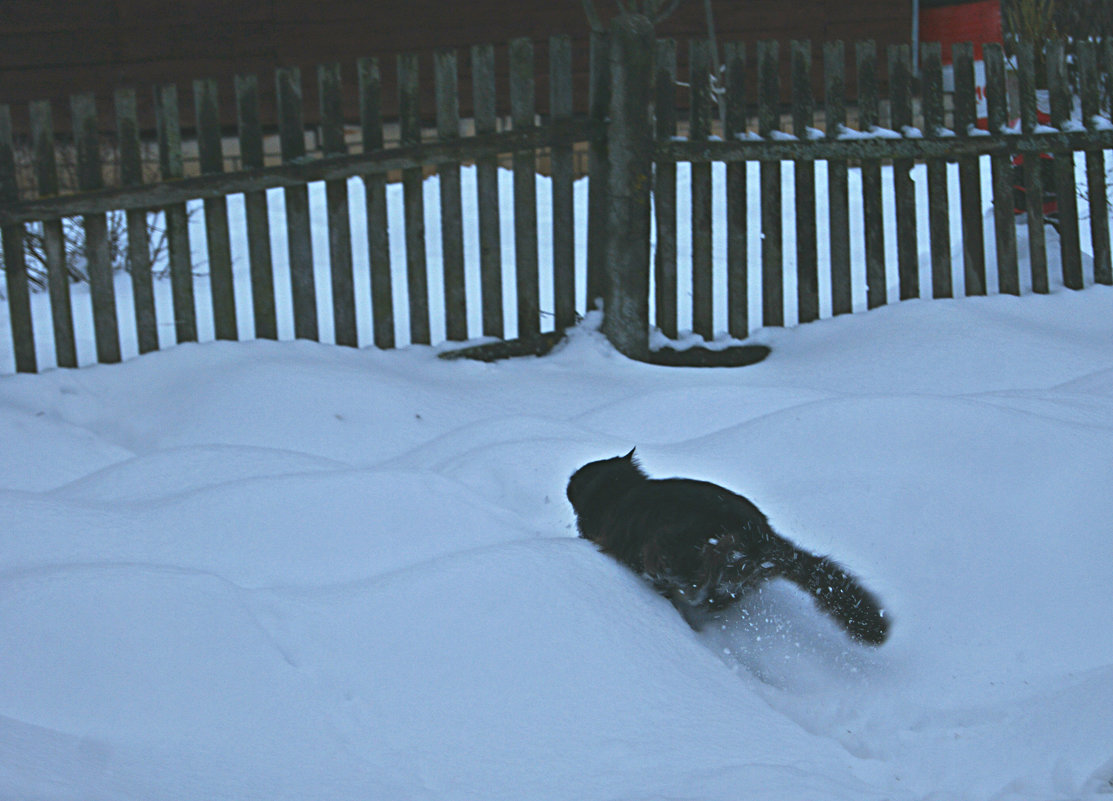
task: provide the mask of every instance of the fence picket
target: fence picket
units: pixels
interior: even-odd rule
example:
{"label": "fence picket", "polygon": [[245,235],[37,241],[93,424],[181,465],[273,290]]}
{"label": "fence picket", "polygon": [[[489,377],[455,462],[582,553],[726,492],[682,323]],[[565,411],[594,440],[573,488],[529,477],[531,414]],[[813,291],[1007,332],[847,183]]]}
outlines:
{"label": "fence picket", "polygon": [[[192,262],[187,205],[183,202],[169,205],[164,208],[174,317],[175,339],[177,343],[198,341],[192,274]],[[171,84],[157,88],[155,100],[159,147],[160,175],[163,181],[179,179],[184,175],[183,167],[178,97],[176,86]]]}
{"label": "fence picket", "polygon": [[[70,274],[66,258],[63,222],[60,218],[41,222],[42,223],[56,362],[59,367],[78,367],[70,289]],[[49,101],[39,101],[30,104],[29,108],[38,194],[48,196],[59,194],[59,187],[56,160],[52,108]],[[129,230],[129,248],[133,239]],[[143,352],[143,340],[140,340],[140,352]],[[144,225],[143,236],[147,232]]]}
{"label": "fence picket", "polygon": [[[816,218],[815,161],[801,161],[794,163],[796,232],[797,282],[798,322],[810,322],[819,318],[818,264]],[[814,122],[814,101],[812,95],[811,66],[812,54],[810,41],[793,41],[791,48],[792,65],[793,133],[800,140],[809,140]]]}
{"label": "fence picket", "polygon": [[[121,359],[113,273],[109,250],[107,220],[104,214],[88,214],[83,217],[85,237],[85,253],[93,312],[97,361],[103,363],[116,363]],[[94,191],[104,186],[95,103],[93,94],[79,94],[71,97],[71,110],[77,159],[77,179],[79,190]]]}
{"label": "fence picket", "polygon": [[[354,286],[351,229],[349,210],[348,182],[345,178],[326,181],[326,214],[328,222],[328,238],[335,342],[339,345],[358,347],[358,338]],[[323,156],[344,156],[347,152],[344,131],[340,64],[334,63],[318,66],[318,80]]]}
{"label": "fence picket", "polygon": [[[982,225],[980,159],[975,156],[965,156],[958,159],[965,282],[965,292],[966,296],[986,294],[984,235]],[[954,114],[956,134],[960,138],[970,138],[976,119],[973,49],[971,43],[963,42],[952,45],[954,81]]]}
{"label": "fence picket", "polygon": [[[574,326],[576,318],[575,306],[573,162],[573,151],[571,143],[554,146],[551,150],[553,238],[553,274],[555,327],[558,331]],[[571,120],[573,113],[572,64],[571,40],[566,36],[555,36],[550,39],[549,48],[550,70],[550,116],[555,125]]]}
{"label": "fence picket", "polygon": [[[884,250],[884,232],[882,206],[881,165],[879,159],[863,159],[860,170],[862,182],[867,292],[867,306],[872,309],[887,303],[887,292]],[[873,41],[862,41],[856,45],[859,104],[859,127],[862,132],[869,132],[880,124],[876,47]]]}
{"label": "fence picket", "polygon": [[[444,308],[447,340],[458,341],[467,339],[467,321],[463,245],[463,233],[460,164],[448,163],[438,166],[444,297]],[[458,78],[456,51],[444,50],[436,52],[434,60],[437,138],[443,142],[459,138],[460,117],[457,92]]]}
{"label": "fence picket", "polygon": [[[494,153],[476,159],[476,168],[480,257],[480,280],[483,336],[504,337],[504,326],[502,287],[502,264],[498,175],[498,159]],[[472,49],[473,110],[476,134],[493,134],[496,130],[496,93],[494,48],[490,45],[476,45]]]}
{"label": "fence picket", "polygon": [[[929,159],[926,163],[928,194],[929,233],[933,298],[949,298],[953,296],[947,165],[943,159]],[[944,113],[941,47],[940,43],[924,43],[921,47],[921,72],[923,84],[924,135],[929,138],[941,138],[944,127]]]}
{"label": "fence picket", "polygon": [[[762,162],[760,167],[762,259],[762,326],[784,326],[781,164],[777,162]],[[758,134],[766,139],[771,139],[780,128],[779,110],[780,94],[778,43],[774,41],[758,41],[757,46]]]}
{"label": "fence picket", "polygon": [[[404,217],[411,340],[414,344],[430,344],[431,340],[425,239],[423,173],[422,168],[411,168],[403,171]],[[419,144],[421,140],[421,127],[419,103],[419,66],[416,54],[404,54],[397,57],[400,127],[400,144],[405,145]]]}
{"label": "fence picket", "polygon": [[[900,300],[919,298],[919,266],[916,221],[916,207],[915,188],[911,173],[914,163],[913,159],[893,159],[893,176],[896,205],[896,231]],[[890,89],[891,128],[903,134],[912,127],[912,71],[909,44],[889,45],[888,54]]]}
{"label": "fence picket", "polygon": [[[1010,154],[991,156],[991,168],[999,292],[1009,294],[1020,295],[1017,260],[1017,250],[1012,179],[1012,166]],[[988,113],[989,132],[1001,132],[1007,124],[1008,112],[1005,91],[1005,71],[1003,47],[998,43],[988,43],[982,46],[986,75],[986,93]]]}
{"label": "fence picket", "polygon": [[[654,259],[655,309],[655,324],[666,337],[675,339],[678,335],[677,264],[677,204],[676,165],[672,163],[658,163],[655,169],[653,199],[657,238]],[[665,39],[656,42],[655,75],[655,135],[659,142],[670,140],[677,134],[676,93],[677,65],[675,40]]]}
{"label": "fence picket", "polygon": [[[1083,285],[1074,162],[1073,154],[1059,154],[1053,161],[1056,198],[1058,210],[1062,268],[1064,285],[1071,289],[1082,289]],[[1050,41],[1046,51],[1050,105],[1051,125],[1061,130],[1069,123],[1071,117],[1072,97],[1067,75],[1064,45],[1062,41]]]}
{"label": "fence picket", "polygon": [[[748,290],[748,243],[747,162],[729,163],[726,168],[727,235],[727,298],[728,332],[732,338],[743,339],[749,335]],[[745,77],[746,72],[744,43],[727,43],[725,50],[726,78],[726,97],[725,138],[729,141],[746,133]]]}
{"label": "fence picket", "polygon": [[611,87],[610,68],[610,44],[608,33],[592,31],[590,38],[589,117],[594,126],[588,146],[588,170],[591,177],[588,190],[587,267],[587,309],[599,309],[601,300],[608,294],[607,262],[608,232],[607,188],[609,184],[609,157],[605,128],[609,112]]}
{"label": "fence picket", "polygon": [[[204,212],[215,336],[219,340],[237,340],[237,329],[227,205],[226,197],[204,199]],[[216,80],[196,80],[193,85],[201,172],[208,174],[223,172],[223,156]]]}
{"label": "fence picket", "polygon": [[[515,250],[516,263],[518,331],[519,337],[528,338],[537,336],[540,332],[540,313],[535,169],[536,159],[533,150],[517,150],[512,155]],[[535,123],[534,58],[532,42],[525,37],[512,40],[509,47],[511,120],[514,130],[530,129]]]}
{"label": "fence picket", "polygon": [[[319,339],[308,191],[308,186],[294,186],[284,189],[286,210],[287,238],[293,306],[295,338],[315,340]],[[277,69],[276,82],[280,147],[283,163],[293,162],[306,157],[301,74],[297,67]]]}
{"label": "fence picket", "polygon": [[[138,348],[140,354],[158,350],[157,324],[154,300],[146,209],[129,209],[126,214],[128,248],[127,253],[128,270],[131,276]],[[141,154],[135,92],[129,89],[119,89],[115,94],[118,139],[120,159],[120,185],[138,185],[143,183]]]}
{"label": "fence picket", "polygon": [[1104,100],[1108,103],[1105,108],[1106,114],[1113,121],[1113,37],[1106,37],[1101,53],[1101,59],[1100,72],[1104,77],[1102,84]]}
{"label": "fence picket", "polygon": [[[713,339],[712,252],[712,183],[710,163],[702,161],[691,163],[692,324],[693,332],[707,340]],[[711,133],[711,63],[709,41],[701,39],[692,39],[689,44],[690,121],[689,138],[696,142],[708,139]]]}
{"label": "fence picket", "polygon": [[[246,228],[255,337],[262,339],[277,339],[277,322],[267,196],[265,189],[244,192]],[[246,169],[261,169],[264,165],[263,135],[259,113],[258,80],[255,75],[242,75],[235,78],[238,131],[242,167]]]}
{"label": "fence picket", "polygon": [[[1044,294],[1049,293],[1049,288],[1043,208],[1043,183],[1041,166],[1043,159],[1039,154],[1028,154],[1023,157],[1023,178],[1025,192],[1029,255],[1033,292]],[[1031,42],[1018,42],[1018,84],[1022,133],[1033,134],[1037,125],[1037,110],[1034,50]]]}
{"label": "fence picket", "polygon": [[[21,224],[5,225],[0,231],[0,244],[3,248],[10,321],[14,347],[15,367],[17,372],[36,372],[37,368],[26,262],[23,239],[25,227]],[[17,202],[18,194],[10,108],[0,103],[0,202]]]}
{"label": "fence picket", "polygon": [[[374,344],[380,348],[393,348],[395,341],[393,299],[386,191],[386,177],[377,173],[363,176],[367,214],[367,226],[373,337]],[[364,58],[358,61],[359,89],[359,106],[363,153],[382,150],[384,145],[381,106],[381,74],[378,59]]]}
{"label": "fence picket", "polygon": [[[1103,151],[1087,151],[1085,157],[1095,283],[1113,284],[1113,269],[1111,265],[1109,219],[1104,156]],[[1084,124],[1089,130],[1096,130],[1098,126],[1097,118],[1100,113],[1100,80],[1096,44],[1092,41],[1082,41],[1077,44],[1077,54],[1080,66],[1082,113]]]}
{"label": "fence picket", "polygon": [[[849,210],[848,165],[845,159],[828,160],[828,215],[832,308],[832,315],[852,313],[852,298],[849,239]],[[825,99],[826,137],[833,140],[838,139],[846,125],[845,46],[842,41],[832,41],[824,44]]]}

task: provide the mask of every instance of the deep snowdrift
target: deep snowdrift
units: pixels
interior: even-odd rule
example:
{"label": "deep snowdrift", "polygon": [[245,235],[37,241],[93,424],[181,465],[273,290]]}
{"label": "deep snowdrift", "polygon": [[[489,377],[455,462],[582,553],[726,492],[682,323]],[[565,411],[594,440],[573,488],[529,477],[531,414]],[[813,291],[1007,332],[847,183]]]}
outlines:
{"label": "deep snowdrift", "polygon": [[[1111,792],[1113,775],[1113,539],[1113,291],[1098,286],[1080,293],[905,303],[862,315],[760,334],[775,350],[766,363],[733,371],[657,368],[624,361],[587,325],[551,357],[490,365],[439,361],[425,347],[385,353],[292,342],[187,345],[113,366],[0,377],[0,798],[25,799],[494,799],[1077,798]],[[877,650],[854,645],[789,586],[776,583],[729,614],[721,628],[698,635],[641,581],[576,538],[563,486],[576,466],[634,446],[651,474],[709,478],[752,497],[785,536],[843,562],[883,598],[896,619],[890,642]]]}

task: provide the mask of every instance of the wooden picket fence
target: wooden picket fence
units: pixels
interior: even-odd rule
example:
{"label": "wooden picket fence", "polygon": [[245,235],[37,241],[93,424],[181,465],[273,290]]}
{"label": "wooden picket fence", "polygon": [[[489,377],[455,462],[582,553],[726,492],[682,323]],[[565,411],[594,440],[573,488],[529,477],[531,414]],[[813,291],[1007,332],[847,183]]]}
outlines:
{"label": "wooden picket fence", "polygon": [[[198,339],[186,201],[203,200],[215,337],[235,340],[237,327],[226,197],[244,194],[256,338],[278,338],[266,190],[281,187],[284,192],[294,331],[296,338],[319,338],[307,185],[320,180],[326,183],[333,318],[336,344],[357,345],[347,178],[361,176],[366,190],[374,345],[394,347],[393,277],[386,221],[386,174],[401,171],[405,200],[406,273],[412,343],[431,342],[423,209],[423,170],[435,166],[440,182],[447,336],[453,340],[466,338],[460,182],[460,163],[476,163],[479,197],[484,336],[503,336],[497,155],[513,152],[515,241],[518,263],[519,331],[538,331],[535,152],[542,147],[550,151],[554,189],[560,210],[570,209],[572,186],[571,155],[573,143],[588,140],[588,122],[572,118],[570,42],[562,37],[550,42],[551,100],[547,125],[535,125],[533,46],[527,39],[514,40],[509,47],[511,131],[496,132],[494,48],[482,45],[471,50],[475,136],[460,137],[456,52],[435,55],[436,138],[422,141],[417,56],[407,55],[397,59],[400,141],[396,146],[384,147],[381,72],[377,58],[362,59],[358,65],[362,153],[347,153],[338,64],[319,67],[323,156],[307,159],[300,73],[295,67],[276,71],[276,87],[282,165],[263,166],[264,125],[259,116],[259,83],[254,76],[238,76],[235,83],[241,171],[224,173],[216,82],[198,80],[193,86],[202,176],[183,178],[179,97],[175,86],[158,87],[155,98],[161,181],[141,184],[140,143],[134,92],[125,89],[116,94],[121,179],[118,186],[104,187],[94,98],[84,94],[71,100],[80,193],[57,195],[54,131],[48,102],[31,105],[32,141],[39,190],[37,199],[19,201],[10,110],[0,105],[0,212],[17,371],[34,371],[37,365],[22,243],[23,225],[43,223],[57,365],[77,366],[72,309],[62,244],[62,217],[83,218],[98,362],[121,360],[113,275],[104,241],[105,213],[118,210],[128,211],[128,264],[132,277],[139,353],[159,347],[145,222],[147,214],[162,209],[166,218],[175,339],[180,343]],[[573,227],[568,217],[554,219],[553,241],[562,254],[571,250]],[[562,327],[574,322],[566,301],[557,314]]]}
{"label": "wooden picket fence", "polygon": [[[861,169],[868,307],[886,303],[881,163],[893,164],[901,299],[920,297],[912,164],[927,164],[933,297],[951,297],[950,217],[955,199],[947,196],[946,164],[958,162],[966,294],[987,291],[978,157],[992,159],[998,284],[1001,292],[1019,293],[1010,157],[1024,153],[1033,291],[1049,290],[1038,155],[1054,153],[1064,285],[1083,287],[1073,154],[1085,151],[1095,282],[1111,283],[1104,152],[1113,148],[1113,126],[1099,101],[1101,81],[1113,62],[1109,46],[1077,45],[1083,126],[1073,123],[1063,46],[1053,43],[1046,50],[1052,126],[1037,125],[1033,47],[1019,48],[1020,130],[1007,130],[1006,61],[1000,45],[984,46],[990,130],[976,131],[972,46],[955,47],[953,110],[945,108],[939,45],[922,46],[918,97],[908,46],[888,51],[889,102],[879,96],[876,48],[869,41],[854,45],[857,96],[847,94],[846,47],[839,41],[823,45],[823,127],[817,130],[811,45],[794,41],[789,52],[791,132],[782,131],[781,47],[775,42],[727,46],[722,80],[713,80],[709,43],[689,42],[685,121],[678,110],[677,46],[621,19],[609,34],[592,37],[589,114],[574,116],[571,43],[560,36],[548,42],[548,101],[544,118],[536,114],[534,46],[527,40],[512,41],[500,74],[493,46],[477,46],[470,53],[473,134],[463,136],[456,51],[434,56],[435,136],[423,133],[417,56],[401,56],[396,65],[400,137],[396,144],[384,140],[382,70],[373,57],[357,64],[359,108],[344,109],[340,65],[319,67],[322,155],[306,154],[301,75],[294,67],[276,71],[277,120],[259,119],[259,83],[253,75],[235,78],[240,170],[226,173],[216,81],[194,82],[195,127],[203,175],[183,178],[181,112],[176,86],[160,86],[155,93],[160,181],[144,183],[135,94],[125,89],[115,95],[118,185],[105,186],[95,97],[78,95],[71,102],[79,192],[59,192],[51,104],[30,104],[30,138],[13,135],[11,109],[0,105],[0,219],[16,370],[37,370],[31,303],[23,241],[25,225],[42,226],[56,365],[68,368],[78,364],[62,218],[82,219],[98,362],[122,359],[115,285],[106,245],[106,213],[124,210],[139,353],[160,347],[146,219],[156,210],[165,213],[175,342],[198,340],[187,201],[202,200],[216,339],[238,338],[227,197],[244,195],[255,338],[279,337],[266,192],[279,187],[284,192],[294,337],[319,339],[308,185],[325,182],[332,309],[336,344],[358,345],[348,178],[361,177],[366,195],[373,343],[382,349],[395,346],[394,277],[405,275],[411,343],[432,343],[428,269],[443,270],[445,338],[504,337],[503,270],[513,270],[518,338],[528,341],[542,334],[535,178],[539,151],[547,154],[552,173],[553,325],[558,332],[574,324],[578,313],[574,266],[576,237],[586,237],[588,305],[605,298],[605,331],[620,350],[638,359],[648,355],[650,269],[655,287],[653,323],[669,338],[678,334],[677,235],[676,164],[692,164],[692,328],[700,336],[713,337],[712,162],[726,162],[728,333],[743,339],[756,327],[785,324],[784,246],[795,245],[799,322],[819,316],[815,161],[827,161],[832,312],[852,311],[848,171]],[[746,162],[760,162],[762,319],[748,318]],[[460,165],[477,165],[479,301],[466,293]],[[515,264],[501,263],[498,174],[499,154],[512,154]],[[422,180],[431,168],[439,176],[442,265],[427,264]],[[391,265],[386,196],[387,176],[398,172],[403,185],[405,269]],[[589,190],[586,230],[577,232],[573,212],[573,148],[588,149]],[[783,242],[781,171],[783,161],[795,162],[796,242]],[[36,192],[18,184],[15,153],[29,148],[35,165]],[[282,164],[265,166],[262,142],[271,128],[280,134]],[[509,130],[498,130],[495,85],[509,84]],[[343,123],[359,119],[360,146],[350,153]],[[468,330],[468,302],[482,304],[481,330]],[[650,213],[656,221],[656,250],[651,254]],[[716,96],[724,97],[720,119],[711,113]],[[848,109],[857,115],[857,130],[847,128]],[[887,107],[890,129],[880,128]]]}
{"label": "wooden picket fence", "polygon": [[[1083,125],[1072,121],[1073,102],[1063,44],[1052,41],[1045,51],[1051,126],[1037,124],[1035,51],[1029,43],[1018,45],[1019,129],[1009,129],[1004,50],[1000,44],[984,44],[988,130],[977,129],[973,46],[955,45],[953,111],[946,118],[940,45],[923,44],[920,56],[921,97],[914,97],[910,47],[897,45],[888,49],[890,128],[881,128],[877,54],[872,42],[856,43],[858,130],[847,129],[846,52],[841,41],[823,45],[825,134],[815,130],[810,43],[791,43],[791,134],[782,131],[779,43],[758,42],[752,69],[741,44],[726,49],[722,136],[713,136],[709,48],[705,42],[690,42],[688,81],[691,100],[687,138],[676,138],[676,56],[673,42],[656,42],[656,75],[649,75],[644,52],[654,45],[650,29],[616,25],[613,92],[609,132],[611,213],[621,224],[611,226],[606,254],[612,280],[604,329],[619,349],[634,358],[647,358],[649,319],[644,266],[654,257],[655,325],[669,338],[677,335],[676,162],[691,162],[691,315],[693,332],[709,339],[713,334],[712,162],[726,162],[726,280],[728,332],[742,339],[757,325],[779,326],[785,323],[782,164],[791,160],[795,169],[795,251],[798,321],[809,322],[819,314],[815,161],[827,161],[831,307],[834,315],[852,311],[848,175],[852,162],[861,170],[867,308],[888,303],[882,201],[882,162],[892,163],[900,299],[952,297],[950,218],[954,198],[948,197],[947,163],[957,161],[965,294],[978,295],[987,291],[979,158],[991,158],[997,285],[1001,293],[1020,294],[1012,156],[1022,154],[1033,292],[1049,289],[1040,155],[1052,154],[1064,286],[1081,290],[1083,277],[1074,153],[1084,151],[1095,282],[1112,284],[1105,157],[1113,142],[1109,108],[1101,109],[1102,84],[1113,62],[1111,44],[1078,43],[1075,48]],[[751,321],[748,316],[747,162],[760,162],[761,320]],[[916,195],[910,171],[917,160],[926,163],[932,284],[929,295],[919,285]],[[657,232],[656,251],[651,255],[644,220],[652,200]],[[750,72],[756,73],[756,127],[747,102]],[[655,121],[644,110],[651,93],[656,99]],[[609,329],[612,308],[623,318]],[[655,142],[644,142],[655,124]],[[654,175],[652,189],[641,177]]]}

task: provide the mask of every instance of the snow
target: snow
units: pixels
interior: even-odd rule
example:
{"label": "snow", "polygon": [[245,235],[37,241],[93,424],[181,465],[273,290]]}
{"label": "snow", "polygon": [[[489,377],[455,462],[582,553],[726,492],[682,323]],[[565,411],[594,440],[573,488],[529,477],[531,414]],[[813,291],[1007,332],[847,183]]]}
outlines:
{"label": "snow", "polygon": [[[612,351],[591,315],[552,355],[491,364],[436,359],[437,348],[349,349],[308,342],[201,342],[110,365],[0,377],[0,799],[785,799],[1098,799],[1113,791],[1113,563],[1109,521],[1113,519],[1113,289],[1098,286],[1074,293],[1056,286],[1051,295],[914,301],[754,336],[774,348],[766,362],[739,369],[676,369],[632,363]],[[564,483],[578,465],[636,447],[649,474],[708,478],[750,496],[795,543],[843,562],[882,598],[895,619],[891,640],[878,649],[853,644],[793,587],[775,582],[698,635],[641,580],[576,537]],[[41,354],[50,352],[49,327],[36,324]],[[318,308],[328,312],[326,268]],[[433,225],[429,263],[439,264]],[[91,332],[79,331],[87,363]]]}
{"label": "snow", "polygon": [[839,132],[838,139],[846,140],[869,139],[879,138],[888,139],[899,139],[903,138],[902,133],[896,131],[891,129],[873,125],[866,131],[860,131],[842,126],[839,127]]}

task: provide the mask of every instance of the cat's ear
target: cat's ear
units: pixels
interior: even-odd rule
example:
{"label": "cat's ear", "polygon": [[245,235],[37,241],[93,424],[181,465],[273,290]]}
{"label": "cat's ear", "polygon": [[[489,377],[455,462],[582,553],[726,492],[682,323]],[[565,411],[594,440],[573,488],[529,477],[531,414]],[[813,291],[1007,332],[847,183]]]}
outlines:
{"label": "cat's ear", "polygon": [[635,453],[636,445],[633,449],[624,456],[622,458],[627,461],[633,461]]}

